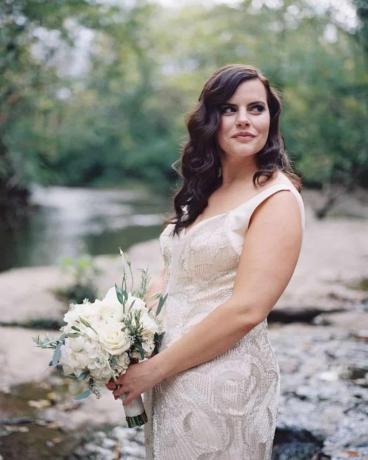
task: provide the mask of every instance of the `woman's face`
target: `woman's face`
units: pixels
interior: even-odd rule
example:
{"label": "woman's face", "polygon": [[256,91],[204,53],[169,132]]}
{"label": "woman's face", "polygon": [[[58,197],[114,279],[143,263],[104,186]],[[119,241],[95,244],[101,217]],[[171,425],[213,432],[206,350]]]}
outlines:
{"label": "woman's face", "polygon": [[270,115],[267,103],[267,95],[266,90],[262,82],[259,79],[255,78],[243,82],[239,85],[235,92],[229,100],[220,106],[221,119],[217,135],[217,140],[219,145],[226,155],[239,158],[248,157],[254,155],[262,149],[267,141],[270,123]]}

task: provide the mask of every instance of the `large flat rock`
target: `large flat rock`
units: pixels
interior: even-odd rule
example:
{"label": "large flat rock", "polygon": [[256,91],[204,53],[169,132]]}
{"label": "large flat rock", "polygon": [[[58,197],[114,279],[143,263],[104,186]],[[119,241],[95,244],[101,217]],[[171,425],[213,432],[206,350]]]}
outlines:
{"label": "large flat rock", "polygon": [[[4,323],[15,322],[20,323],[35,319],[57,319],[61,318],[66,309],[65,305],[55,297],[52,291],[57,288],[64,287],[71,283],[71,279],[57,266],[43,266],[26,268],[13,269],[0,274],[0,321]],[[138,269],[148,267],[151,275],[156,277],[161,265],[161,259],[158,240],[153,240],[133,247],[128,255],[135,270],[134,277],[136,281],[140,279],[140,273]],[[96,266],[102,271],[97,280],[99,295],[103,296],[114,283],[120,283],[122,271],[122,261],[120,256],[100,256],[95,258]]]}

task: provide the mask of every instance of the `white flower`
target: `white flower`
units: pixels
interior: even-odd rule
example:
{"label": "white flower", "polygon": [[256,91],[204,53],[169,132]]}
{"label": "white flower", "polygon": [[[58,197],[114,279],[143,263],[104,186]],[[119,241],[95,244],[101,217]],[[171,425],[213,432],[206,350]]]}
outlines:
{"label": "white flower", "polygon": [[150,357],[154,349],[154,342],[153,337],[152,339],[148,339],[143,342],[142,344],[145,354],[146,357]]}
{"label": "white flower", "polygon": [[70,340],[74,339],[66,339],[64,345],[62,345],[60,349],[61,355],[59,362],[63,367],[64,373],[69,375],[70,374],[78,374],[82,372],[85,366],[83,362],[81,366],[81,364],[80,356],[83,353],[75,353],[72,349],[70,345]]}
{"label": "white flower", "polygon": [[102,302],[104,302],[112,304],[116,304],[121,305],[117,297],[115,287],[111,287],[107,292]]}
{"label": "white flower", "polygon": [[[72,331],[72,326],[76,326],[80,329],[85,330],[86,326],[81,325],[79,321],[81,317],[88,321],[88,322],[93,323],[95,319],[95,309],[93,308],[93,304],[89,303],[83,304],[71,304],[69,310],[64,316],[64,322],[66,323],[61,329],[64,333],[68,333]],[[90,331],[88,334],[90,335]]]}
{"label": "white flower", "polygon": [[[74,324],[79,320],[79,316],[82,314],[83,310],[83,305],[75,304],[71,304],[69,310],[65,314],[63,319],[67,326],[71,327]],[[65,325],[63,329],[66,329]]]}
{"label": "white flower", "polygon": [[119,301],[117,297],[115,287],[111,287],[108,291],[102,301],[98,301],[97,308],[98,306],[98,310],[97,314],[100,320],[105,321],[113,320],[120,321],[122,320],[124,315],[123,310],[123,305]]}
{"label": "white flower", "polygon": [[144,312],[148,311],[146,304],[143,300],[135,296],[133,296],[129,293],[128,292],[128,297],[126,303],[126,312],[128,312],[131,308],[131,311],[140,311]]}
{"label": "white flower", "polygon": [[84,371],[88,370],[95,379],[107,381],[113,374],[108,361],[109,357],[108,353],[102,349],[101,345],[96,341],[91,341],[90,339],[82,336],[65,339],[65,344],[61,346],[61,353],[60,362],[66,375],[73,374],[77,376],[81,374]]}
{"label": "white flower", "polygon": [[93,378],[99,381],[108,381],[112,376],[113,378],[114,373],[110,366],[107,354],[101,353],[97,356],[90,362],[89,366],[89,370]]}
{"label": "white flower", "polygon": [[125,332],[122,328],[122,324],[111,321],[111,322],[100,324],[98,331],[100,341],[106,351],[112,355],[119,355],[126,351],[130,348],[131,344],[131,339]]}
{"label": "white flower", "polygon": [[112,305],[103,301],[96,301],[94,305],[94,314],[93,321],[96,325],[101,322],[105,322],[114,321],[119,322],[122,320],[123,316],[122,306],[120,304],[121,310],[114,305]]}
{"label": "white flower", "polygon": [[142,338],[144,340],[148,340],[152,338],[153,338],[154,334],[159,332],[159,325],[157,322],[148,312],[143,313],[141,317],[141,323],[143,327],[143,331]]}
{"label": "white flower", "polygon": [[130,363],[130,359],[127,353],[124,353],[120,355],[117,360],[116,367],[118,374],[125,373]]}

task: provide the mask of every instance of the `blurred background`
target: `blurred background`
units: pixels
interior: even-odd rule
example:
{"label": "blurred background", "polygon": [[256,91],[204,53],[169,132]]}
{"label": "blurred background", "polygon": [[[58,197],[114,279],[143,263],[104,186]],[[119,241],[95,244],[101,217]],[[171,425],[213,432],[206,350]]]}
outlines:
{"label": "blurred background", "polygon": [[70,394],[78,392],[72,385],[47,369],[48,353],[34,348],[31,338],[39,333],[56,333],[69,302],[98,296],[120,278],[119,246],[128,251],[135,266],[148,266],[155,275],[162,264],[158,241],[164,218],[171,214],[171,199],[181,181],[174,167],[186,138],[185,116],[195,105],[204,82],[215,69],[230,62],[256,65],[282,94],[284,105],[281,127],[289,156],[303,180],[307,227],[300,260],[292,281],[269,318],[272,343],[278,355],[284,382],[280,414],[275,440],[274,460],[368,458],[368,345],[368,139],[368,0],[155,0],[1,0],[0,7],[0,361],[4,373],[0,378],[0,459],[77,459],[144,459],[143,431],[125,428],[122,407],[107,394],[99,401],[76,402]]}

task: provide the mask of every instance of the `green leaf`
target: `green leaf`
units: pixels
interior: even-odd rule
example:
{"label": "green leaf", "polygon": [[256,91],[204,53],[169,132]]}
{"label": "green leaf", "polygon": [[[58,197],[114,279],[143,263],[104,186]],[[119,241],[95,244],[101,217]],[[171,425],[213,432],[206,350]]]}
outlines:
{"label": "green leaf", "polygon": [[161,295],[160,298],[157,308],[156,313],[157,317],[160,313],[165,302],[167,298],[168,294],[162,297]]}
{"label": "green leaf", "polygon": [[54,368],[58,363],[60,359],[61,355],[61,343],[58,343],[58,344],[55,349],[53,355],[51,363]]}
{"label": "green leaf", "polygon": [[136,300],[133,300],[133,301],[130,306],[129,309],[129,313],[131,311]]}
{"label": "green leaf", "polygon": [[80,394],[75,397],[74,399],[77,400],[81,400],[86,398],[92,394],[92,391],[89,389],[86,390]]}
{"label": "green leaf", "polygon": [[80,322],[87,327],[89,327],[91,329],[97,334],[97,332],[89,322],[89,321],[84,318],[85,317],[80,316],[79,319]]}
{"label": "green leaf", "polygon": [[71,333],[66,334],[66,337],[71,338],[75,338],[81,336],[81,334],[76,332],[74,333],[71,332]]}
{"label": "green leaf", "polygon": [[89,372],[90,371],[84,371],[76,377],[78,381],[84,380],[87,376],[88,378]]}
{"label": "green leaf", "polygon": [[125,301],[124,303],[124,297],[122,291],[116,284],[115,282],[115,289],[117,297],[119,302],[124,305]]}
{"label": "green leaf", "polygon": [[142,360],[144,359],[145,355],[144,350],[141,343],[137,343],[135,344],[136,348],[140,354]]}

